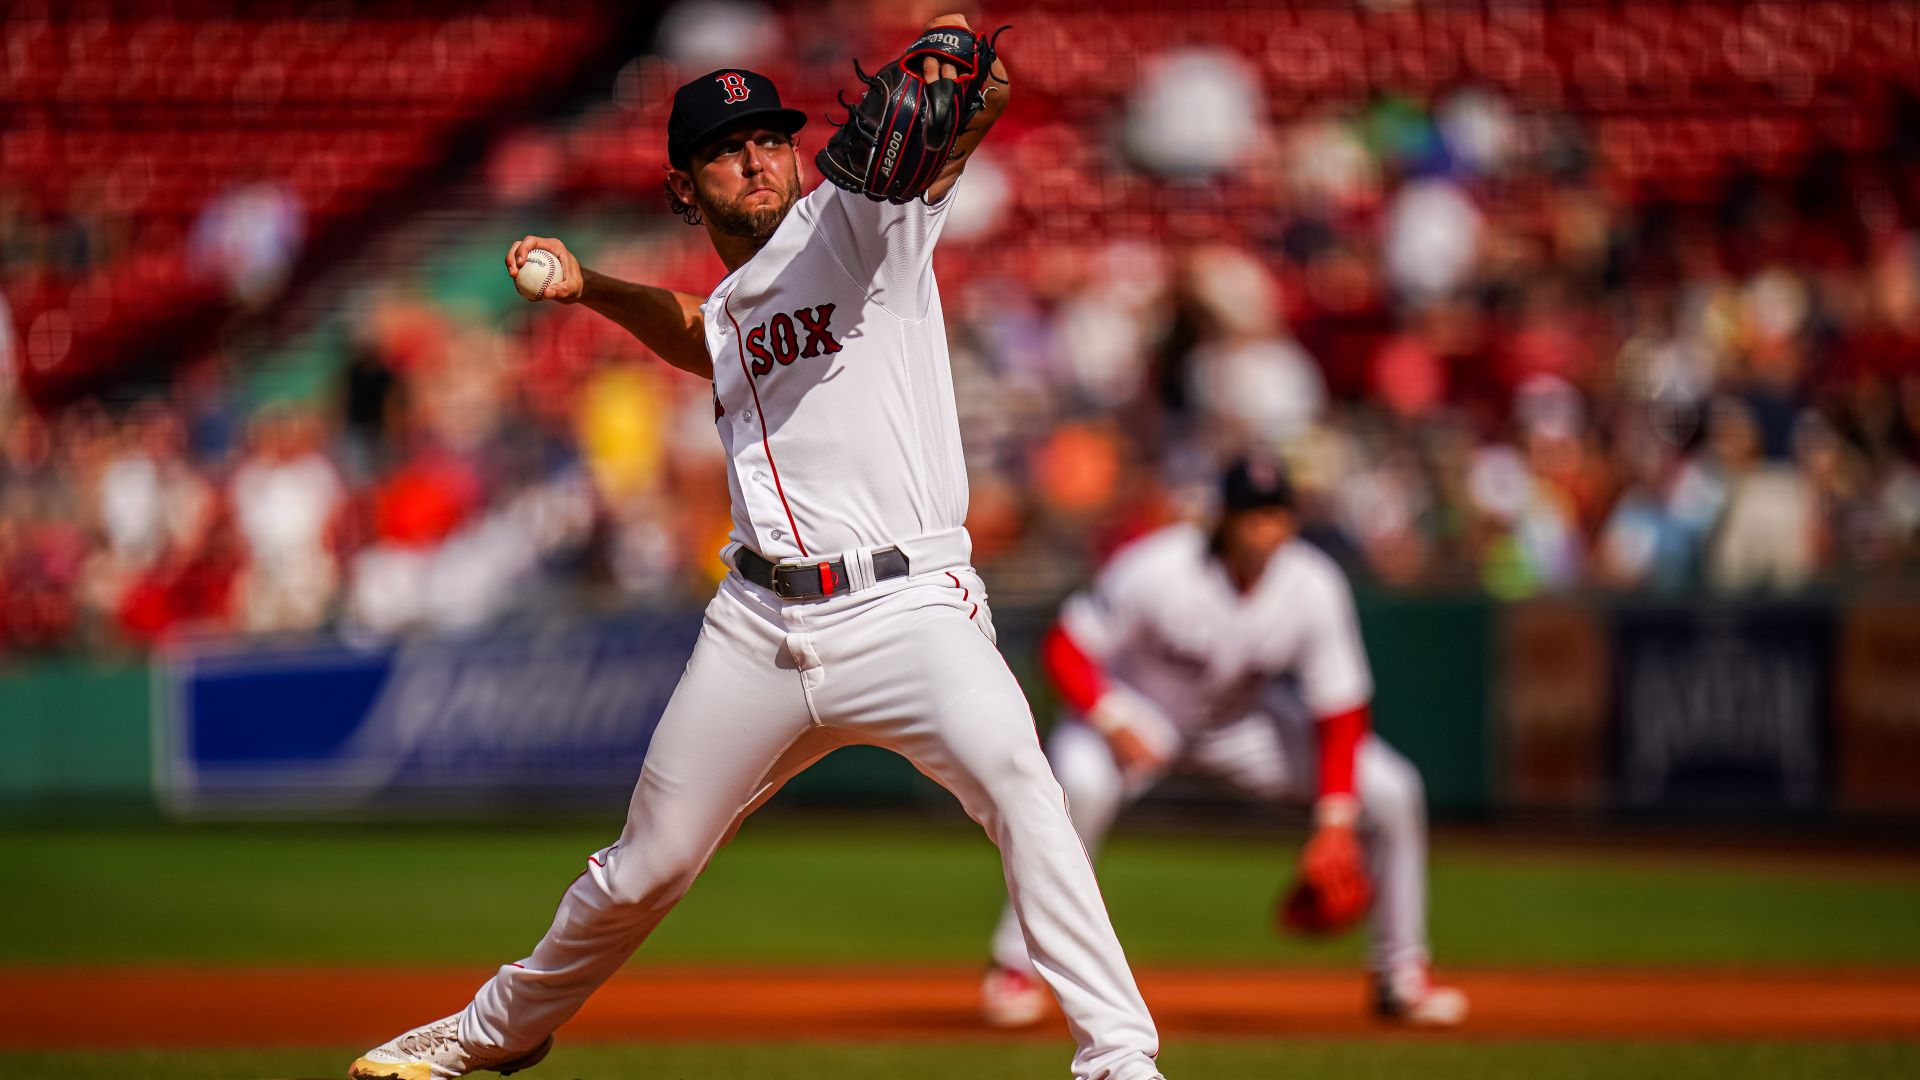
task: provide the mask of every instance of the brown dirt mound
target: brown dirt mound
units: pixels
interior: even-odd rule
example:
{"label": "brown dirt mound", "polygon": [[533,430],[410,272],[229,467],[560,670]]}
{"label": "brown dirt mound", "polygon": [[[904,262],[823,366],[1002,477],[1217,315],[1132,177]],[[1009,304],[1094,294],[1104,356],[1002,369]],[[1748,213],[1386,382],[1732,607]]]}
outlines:
{"label": "brown dirt mound", "polygon": [[[0,1049],[370,1044],[461,1007],[488,971],[100,969],[0,969]],[[1449,973],[1472,998],[1474,1013],[1463,1032],[1468,1037],[1920,1037],[1920,972],[1764,972],[1508,970]],[[644,967],[624,972],[595,995],[564,1032],[571,1041],[642,1041],[733,1039],[950,1039],[1010,1037],[983,1027],[976,1011],[977,971],[960,969],[696,969]],[[1140,981],[1165,1036],[1341,1036],[1386,1031],[1364,1015],[1362,981],[1350,973],[1261,970],[1147,970]],[[1058,1018],[1029,1031],[1028,1037],[1064,1038]]]}

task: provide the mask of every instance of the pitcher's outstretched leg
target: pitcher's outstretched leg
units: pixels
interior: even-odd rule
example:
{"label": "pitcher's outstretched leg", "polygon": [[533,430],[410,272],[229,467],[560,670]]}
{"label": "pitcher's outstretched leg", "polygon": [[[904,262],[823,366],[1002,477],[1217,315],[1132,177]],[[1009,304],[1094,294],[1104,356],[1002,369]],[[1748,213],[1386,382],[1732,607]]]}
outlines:
{"label": "pitcher's outstretched leg", "polygon": [[812,721],[797,672],[784,652],[784,634],[723,589],[709,606],[697,646],[653,736],[619,841],[589,856],[585,868],[566,890],[548,931],[527,958],[500,968],[462,1013],[410,1031],[362,1057],[350,1070],[356,1080],[441,1080],[481,1070],[524,1067],[545,1054],[553,1033],[624,963],[683,894],[740,820],[792,776],[839,743]]}
{"label": "pitcher's outstretched leg", "polygon": [[900,729],[890,744],[955,795],[998,845],[1012,908],[1021,926],[1035,971],[1053,992],[1079,1046],[1072,1069],[1079,1080],[1147,1080],[1157,1076],[1158,1035],[1115,934],[1087,852],[1075,830],[1063,794],[1039,745],[1026,699],[995,648],[964,617],[941,620],[940,632],[921,627],[921,655],[937,657],[938,672],[917,681],[927,695],[920,717]]}

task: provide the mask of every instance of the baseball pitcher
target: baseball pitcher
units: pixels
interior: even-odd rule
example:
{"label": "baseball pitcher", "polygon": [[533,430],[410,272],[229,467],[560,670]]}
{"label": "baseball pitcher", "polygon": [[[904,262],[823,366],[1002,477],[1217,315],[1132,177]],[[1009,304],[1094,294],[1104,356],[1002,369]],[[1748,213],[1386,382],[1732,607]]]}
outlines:
{"label": "baseball pitcher", "polygon": [[[1068,712],[1049,740],[1048,753],[1087,849],[1095,851],[1121,809],[1176,767],[1209,775],[1257,798],[1313,800],[1315,826],[1297,879],[1275,913],[1282,927],[1305,933],[1336,933],[1370,916],[1373,1007],[1382,1018],[1427,1026],[1458,1025],[1468,1011],[1464,994],[1430,981],[1425,930],[1426,838],[1423,783],[1413,765],[1368,730],[1372,684],[1347,581],[1332,560],[1294,535],[1291,489],[1276,465],[1243,459],[1223,476],[1220,516],[1210,532],[1191,524],[1168,525],[1118,551],[1089,588],[1069,599],[1044,645],[1043,664]],[[1024,1026],[1044,1017],[1047,1002],[1013,908],[1008,908],[992,941],[993,960],[983,985],[983,1013],[996,1026]]]}
{"label": "baseball pitcher", "polygon": [[509,247],[506,268],[516,275],[534,248],[553,252],[562,270],[544,298],[585,305],[624,327],[670,364],[712,380],[716,429],[728,456],[733,529],[723,556],[732,569],[709,604],[697,643],[651,743],[619,840],[589,856],[532,953],[501,968],[461,1012],[401,1035],[352,1064],[357,1080],[418,1080],[524,1069],[546,1056],[554,1033],[650,934],[737,826],[790,778],[838,746],[870,743],[900,752],[953,793],[999,846],[1024,956],[1061,1002],[1079,1047],[1071,1068],[1079,1080],[1156,1080],[1157,1034],[1123,955],[1018,685],[997,652],[985,586],[970,564],[968,497],[941,305],[930,261],[966,160],[1006,106],[1009,83],[990,41],[946,15],[879,72],[813,161],[829,182],[802,194],[809,176],[796,138],[806,115],[782,106],[775,85],[755,72],[723,68],[678,89],[669,122],[668,200],[691,223],[703,224],[728,272],[705,299],[617,280],[582,268],[560,240],[528,236]]}

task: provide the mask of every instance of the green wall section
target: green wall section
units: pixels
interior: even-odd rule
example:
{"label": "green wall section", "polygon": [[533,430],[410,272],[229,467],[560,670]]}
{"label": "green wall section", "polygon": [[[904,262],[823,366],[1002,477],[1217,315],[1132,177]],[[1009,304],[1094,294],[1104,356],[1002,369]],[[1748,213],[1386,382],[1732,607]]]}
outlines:
{"label": "green wall section", "polygon": [[[1474,814],[1489,809],[1493,604],[1481,597],[1361,596],[1359,609],[1377,683],[1375,721],[1384,736],[1423,768],[1433,809],[1447,815]],[[97,806],[102,809],[152,806],[151,748],[152,682],[149,665],[52,658],[0,672],[0,808]],[[872,748],[850,748],[834,754],[794,782],[781,798],[790,805],[899,805],[946,801],[947,797],[898,756]],[[1033,667],[1033,651],[1047,619],[1008,611],[1000,642],[1031,696],[1043,724],[1050,720],[1053,702]]]}
{"label": "green wall section", "polygon": [[105,663],[60,658],[0,671],[0,805],[75,804],[150,805],[152,801],[151,752],[151,674],[145,663]]}
{"label": "green wall section", "polygon": [[1381,736],[1421,767],[1431,809],[1453,815],[1482,813],[1491,807],[1492,713],[1491,691],[1496,677],[1492,645],[1496,616],[1495,602],[1483,596],[1428,596],[1397,594],[1362,594],[1355,599],[1376,685],[1373,720]]}

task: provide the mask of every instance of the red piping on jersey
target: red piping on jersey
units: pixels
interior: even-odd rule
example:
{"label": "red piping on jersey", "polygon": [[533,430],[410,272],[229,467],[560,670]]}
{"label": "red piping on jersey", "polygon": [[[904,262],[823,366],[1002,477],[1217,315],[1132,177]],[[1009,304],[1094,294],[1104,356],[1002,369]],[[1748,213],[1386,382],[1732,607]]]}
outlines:
{"label": "red piping on jersey", "polygon": [[1048,631],[1042,642],[1042,666],[1061,698],[1083,714],[1090,713],[1107,690],[1107,677],[1100,665],[1086,654],[1057,621]]}
{"label": "red piping on jersey", "polygon": [[[957,577],[951,571],[947,571],[946,575],[953,582],[954,586],[962,592],[961,602],[968,602],[970,593]],[[974,602],[970,609],[969,616],[970,620],[977,614],[978,604]]]}
{"label": "red piping on jersey", "polygon": [[804,558],[809,555],[796,524],[790,506],[787,502],[776,465],[770,447],[764,412],[758,399],[757,388],[744,356],[744,340],[737,321],[730,312],[730,291],[723,299],[723,308],[736,333],[736,349],[744,377],[754,400],[756,416],[763,433],[763,446],[776,487],[777,492],[793,533],[795,543]]}
{"label": "red piping on jersey", "polygon": [[1345,711],[1317,717],[1320,796],[1349,796],[1355,793],[1356,755],[1358,746],[1370,727],[1370,708],[1363,704]]}

